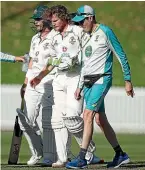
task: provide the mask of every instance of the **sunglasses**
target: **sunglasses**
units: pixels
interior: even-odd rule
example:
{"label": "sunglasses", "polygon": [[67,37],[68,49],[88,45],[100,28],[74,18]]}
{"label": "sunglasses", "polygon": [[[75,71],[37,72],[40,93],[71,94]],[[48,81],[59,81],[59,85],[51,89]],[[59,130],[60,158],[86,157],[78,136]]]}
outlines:
{"label": "sunglasses", "polygon": [[82,16],[86,17],[93,16],[92,14],[88,13],[79,13],[79,12],[75,14],[78,16]]}
{"label": "sunglasses", "polygon": [[79,25],[83,25],[86,18],[84,18],[84,19],[77,23],[79,23]]}
{"label": "sunglasses", "polygon": [[94,16],[92,14],[88,13],[81,13],[77,12],[76,15],[79,16],[84,16],[85,17],[82,21],[78,22],[80,24],[78,25],[83,25],[85,20],[90,16]]}
{"label": "sunglasses", "polygon": [[83,25],[86,19],[88,19],[88,17],[85,18],[79,22],[78,21],[79,25]]}

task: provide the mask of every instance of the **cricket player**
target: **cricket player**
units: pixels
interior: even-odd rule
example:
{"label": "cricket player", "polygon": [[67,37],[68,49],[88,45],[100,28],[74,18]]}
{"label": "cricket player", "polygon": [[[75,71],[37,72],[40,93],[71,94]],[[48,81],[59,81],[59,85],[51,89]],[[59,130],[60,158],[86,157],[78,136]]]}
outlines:
{"label": "cricket player", "polygon": [[84,122],[84,129],[83,140],[81,148],[78,157],[66,165],[67,168],[83,168],[87,167],[87,162],[85,158],[86,153],[91,139],[92,139],[93,129],[93,122],[94,116],[97,124],[99,124],[107,139],[112,146],[115,152],[115,156],[112,162],[107,165],[108,168],[117,168],[121,165],[130,162],[128,155],[124,152],[118,142],[114,131],[108,121],[105,112],[104,98],[112,85],[112,74],[113,56],[114,53],[119,60],[122,67],[124,78],[125,84],[125,88],[127,95],[133,97],[134,94],[131,79],[130,69],[125,52],[123,50],[115,34],[109,27],[102,24],[97,23],[95,17],[95,12],[93,8],[87,5],[79,7],[77,11],[77,15],[72,19],[73,22],[77,22],[84,30],[84,31],[88,33],[82,40],[83,43],[87,42],[82,50],[83,56],[83,62],[84,64],[81,73],[81,77],[75,95],[76,100],[80,100],[81,91],[83,90],[84,97],[86,104],[85,109],[83,114]]}
{"label": "cricket player", "polygon": [[[20,124],[21,130],[23,130],[25,136],[28,142],[30,150],[32,155],[30,159],[28,160],[27,165],[35,165],[43,156],[45,164],[45,158],[47,161],[47,165],[51,167],[52,162],[55,162],[57,158],[55,142],[54,133],[52,128],[51,119],[52,114],[53,96],[53,91],[52,82],[54,78],[56,71],[55,69],[41,81],[41,82],[35,89],[30,86],[30,80],[39,74],[44,67],[46,66],[49,56],[53,54],[52,50],[49,45],[49,34],[52,28],[50,20],[43,20],[42,17],[48,8],[47,6],[38,6],[34,11],[33,17],[30,17],[34,20],[34,24],[37,34],[32,37],[29,55],[31,57],[28,70],[23,84],[21,90],[21,97],[25,99],[25,106],[24,113],[19,114]],[[43,137],[42,141],[40,129],[37,122],[37,118],[39,114],[40,108],[42,105],[42,117]]]}
{"label": "cricket player", "polygon": [[21,55],[20,57],[11,55],[9,54],[0,52],[0,61],[9,62],[15,63],[16,62],[24,62],[25,61],[23,57]]}
{"label": "cricket player", "polygon": [[[64,137],[64,133],[63,128],[66,128],[66,132],[68,131],[73,134],[77,141],[80,147],[82,143],[82,139],[84,124],[83,120],[80,116],[82,112],[83,102],[83,98],[77,101],[74,97],[74,93],[77,87],[79,79],[80,66],[81,56],[80,54],[81,50],[81,40],[84,34],[83,30],[78,26],[68,24],[70,23],[67,8],[61,5],[51,7],[51,19],[54,30],[51,31],[52,41],[51,43],[56,53],[56,57],[52,57],[49,63],[48,62],[48,67],[43,70],[38,76],[31,80],[32,87],[36,88],[43,80],[48,73],[51,73],[51,70],[57,66],[58,68],[57,74],[54,79],[53,84],[54,101],[53,110],[53,115],[56,119],[58,117],[62,118],[62,125],[61,123],[56,127],[55,134],[55,139],[57,150],[58,157],[58,161],[51,166],[55,167],[60,167],[64,166],[65,162],[67,161],[66,150],[66,145],[67,141]],[[86,157],[89,163],[100,163],[100,158],[96,157],[93,153],[95,150],[95,146],[92,140],[89,145],[88,150]],[[61,110],[61,115],[59,114]]]}

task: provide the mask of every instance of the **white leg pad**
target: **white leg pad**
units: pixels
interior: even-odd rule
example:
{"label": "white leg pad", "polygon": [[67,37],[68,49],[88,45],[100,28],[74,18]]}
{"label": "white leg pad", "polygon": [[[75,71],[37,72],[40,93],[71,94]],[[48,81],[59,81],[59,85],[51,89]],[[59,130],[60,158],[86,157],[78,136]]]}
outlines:
{"label": "white leg pad", "polygon": [[47,160],[47,159],[53,162],[56,162],[57,158],[56,145],[55,141],[55,137],[53,129],[43,128],[43,158]]}

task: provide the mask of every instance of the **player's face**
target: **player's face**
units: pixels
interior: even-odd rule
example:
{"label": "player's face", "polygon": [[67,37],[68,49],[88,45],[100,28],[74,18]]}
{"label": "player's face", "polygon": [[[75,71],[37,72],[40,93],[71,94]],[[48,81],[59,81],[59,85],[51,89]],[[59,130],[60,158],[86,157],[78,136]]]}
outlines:
{"label": "player's face", "polygon": [[36,29],[38,32],[42,31],[43,27],[43,20],[38,18],[39,19],[35,19],[34,24],[36,28]]}
{"label": "player's face", "polygon": [[58,18],[56,14],[53,14],[51,19],[53,27],[56,31],[63,32],[63,31],[66,26],[67,22],[66,21],[59,18]]}
{"label": "player's face", "polygon": [[87,17],[89,18],[85,18],[83,21],[79,22],[79,25],[83,28],[85,32],[91,32],[93,27],[93,25],[91,17]]}

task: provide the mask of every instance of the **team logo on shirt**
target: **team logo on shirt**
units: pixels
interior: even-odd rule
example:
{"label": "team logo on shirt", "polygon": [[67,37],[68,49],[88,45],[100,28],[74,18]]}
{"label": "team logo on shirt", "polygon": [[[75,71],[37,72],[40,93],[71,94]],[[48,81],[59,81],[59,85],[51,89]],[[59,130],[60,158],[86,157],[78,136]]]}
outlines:
{"label": "team logo on shirt", "polygon": [[92,46],[87,46],[85,49],[85,55],[86,57],[90,57],[92,53]]}
{"label": "team logo on shirt", "polygon": [[71,43],[73,45],[76,41],[76,40],[73,36],[71,37],[70,38],[69,43]]}
{"label": "team logo on shirt", "polygon": [[47,43],[43,45],[44,50],[47,50],[49,47],[49,43]]}
{"label": "team logo on shirt", "polygon": [[67,51],[67,47],[62,47],[62,51],[65,52]]}

